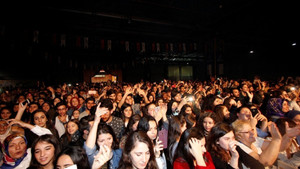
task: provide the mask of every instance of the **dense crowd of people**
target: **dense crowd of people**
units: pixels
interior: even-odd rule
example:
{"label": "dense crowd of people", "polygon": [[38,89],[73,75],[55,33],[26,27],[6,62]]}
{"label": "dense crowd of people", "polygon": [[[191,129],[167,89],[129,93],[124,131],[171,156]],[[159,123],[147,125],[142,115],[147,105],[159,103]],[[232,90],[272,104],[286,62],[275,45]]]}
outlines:
{"label": "dense crowd of people", "polygon": [[0,96],[0,117],[1,169],[22,168],[67,169],[107,169],[144,168],[153,169],[182,168],[233,169],[262,168],[271,168],[281,163],[297,169],[300,165],[300,113],[299,82],[298,78],[288,77],[283,77],[275,81],[264,81],[257,76],[250,80],[246,79],[233,80],[212,77],[206,81],[178,81],[164,80],[160,82],[118,83],[106,82],[95,84],[86,83],[69,85],[65,84],[54,86],[39,85],[35,87],[25,88],[18,87],[4,89]]}

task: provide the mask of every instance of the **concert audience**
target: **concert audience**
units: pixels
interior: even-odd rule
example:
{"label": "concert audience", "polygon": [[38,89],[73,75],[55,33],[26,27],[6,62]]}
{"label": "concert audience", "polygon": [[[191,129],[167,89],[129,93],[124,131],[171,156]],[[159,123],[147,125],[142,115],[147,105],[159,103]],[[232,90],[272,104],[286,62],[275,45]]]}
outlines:
{"label": "concert audience", "polygon": [[[253,80],[245,79],[212,78],[204,81],[178,81],[164,80],[159,83],[155,82],[123,83],[102,82],[98,84],[90,84],[86,83],[75,85],[59,84],[51,86],[40,85],[36,87],[12,87],[5,89],[0,94],[0,133],[1,145],[0,162],[1,168],[64,168],[68,166],[80,168],[180,168],[260,168],[276,166],[279,159],[298,168],[300,131],[299,95],[300,91],[298,78],[282,78],[278,81],[272,80],[264,80],[256,76]],[[65,149],[58,155],[59,148]]]}

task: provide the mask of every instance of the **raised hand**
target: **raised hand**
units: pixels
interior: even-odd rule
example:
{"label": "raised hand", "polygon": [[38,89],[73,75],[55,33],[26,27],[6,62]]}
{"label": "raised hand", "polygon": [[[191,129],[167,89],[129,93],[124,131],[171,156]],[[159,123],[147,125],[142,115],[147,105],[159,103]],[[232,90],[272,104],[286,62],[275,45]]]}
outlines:
{"label": "raised hand", "polygon": [[285,122],[286,135],[290,138],[293,138],[299,135],[300,135],[300,126],[298,125],[292,128],[290,128],[288,122]]}
{"label": "raised hand", "polygon": [[272,121],[268,127],[269,130],[272,137],[272,141],[274,139],[280,139],[281,141],[282,137],[275,123],[273,122]]}
{"label": "raised hand", "polygon": [[255,128],[257,124],[258,121],[257,118],[259,115],[259,113],[258,113],[253,117],[252,113],[250,113],[250,123],[252,128]]}
{"label": "raised hand", "polygon": [[[157,123],[161,120],[163,116],[160,109],[159,110],[155,110],[154,113],[154,117]],[[155,109],[156,109],[156,108],[155,107]]]}
{"label": "raised hand", "polygon": [[92,169],[98,169],[100,168],[111,159],[113,154],[112,149],[105,145],[100,145],[100,149],[99,153],[95,156],[94,157],[94,161],[92,167]]}
{"label": "raised hand", "polygon": [[104,107],[100,107],[101,103],[97,106],[97,108],[95,114],[95,122],[97,120],[98,121],[99,120],[100,121],[102,115],[103,115],[109,112],[108,108]]}
{"label": "raised hand", "polygon": [[28,105],[28,104],[27,102],[24,106],[22,103],[23,102],[19,103],[19,110],[18,111],[24,112]]}
{"label": "raised hand", "polygon": [[24,122],[20,120],[13,119],[10,119],[6,121],[10,124],[8,125],[11,126],[15,124],[17,124],[21,126],[21,127],[25,127],[27,123]]}
{"label": "raised hand", "polygon": [[268,121],[266,117],[262,114],[261,113],[258,109],[259,113],[258,113],[253,117],[257,119],[257,121]]}
{"label": "raised hand", "polygon": [[162,141],[159,140],[159,137],[157,137],[155,146],[154,147],[154,153],[156,158],[159,158],[161,154],[160,153],[161,150],[163,150],[163,146]]}
{"label": "raised hand", "polygon": [[191,154],[195,157],[200,156],[202,156],[202,152],[200,150],[202,149],[201,145],[201,141],[200,140],[195,138],[191,138],[189,141],[190,146],[191,146],[190,150]]}
{"label": "raised hand", "polygon": [[229,143],[229,150],[233,158],[234,157],[239,157],[239,155],[236,149],[236,147],[237,141],[235,140],[231,141]]}
{"label": "raised hand", "polygon": [[126,94],[128,95],[129,94],[133,93],[133,90],[130,86],[126,88],[125,93]]}
{"label": "raised hand", "polygon": [[249,101],[252,101],[254,95],[251,91],[251,93],[248,91],[246,92],[249,98]]}
{"label": "raised hand", "polygon": [[235,140],[233,140],[229,142],[229,150],[231,155],[231,159],[230,159],[229,163],[233,168],[237,169],[239,168],[238,166],[239,154],[236,149],[236,147],[237,141]]}
{"label": "raised hand", "polygon": [[49,86],[48,86],[48,88],[47,88],[52,94],[56,92],[54,90],[53,87]]}
{"label": "raised hand", "polygon": [[203,154],[206,150],[205,147],[206,146],[201,143],[201,140],[194,138],[192,138],[189,140],[189,144],[191,148],[190,149],[191,154],[193,155],[196,160],[197,164],[201,166],[206,166],[205,162],[203,158]]}

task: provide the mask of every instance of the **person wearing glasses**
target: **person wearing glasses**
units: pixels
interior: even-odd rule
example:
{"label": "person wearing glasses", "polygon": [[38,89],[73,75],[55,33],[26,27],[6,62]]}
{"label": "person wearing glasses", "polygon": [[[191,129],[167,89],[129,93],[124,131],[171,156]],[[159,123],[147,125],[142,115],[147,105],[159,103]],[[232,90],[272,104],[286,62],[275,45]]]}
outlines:
{"label": "person wearing glasses", "polygon": [[[268,125],[268,130],[272,136],[271,140],[267,140],[256,136],[255,128],[251,127],[250,121],[241,120],[237,120],[232,123],[232,125],[237,142],[238,140],[237,146],[241,148],[241,150],[245,152],[257,160],[263,165],[266,167],[269,166],[273,165],[273,164],[277,159],[281,146],[282,137],[275,123],[271,122],[269,126]],[[244,169],[248,168],[249,164],[248,165],[246,161],[242,163]]]}
{"label": "person wearing glasses", "polygon": [[55,118],[55,128],[57,129],[59,136],[59,138],[64,134],[66,130],[65,129],[65,125],[69,120],[69,118],[67,114],[67,110],[68,110],[66,105],[62,102],[58,103],[56,107],[58,109],[56,109],[58,114]]}

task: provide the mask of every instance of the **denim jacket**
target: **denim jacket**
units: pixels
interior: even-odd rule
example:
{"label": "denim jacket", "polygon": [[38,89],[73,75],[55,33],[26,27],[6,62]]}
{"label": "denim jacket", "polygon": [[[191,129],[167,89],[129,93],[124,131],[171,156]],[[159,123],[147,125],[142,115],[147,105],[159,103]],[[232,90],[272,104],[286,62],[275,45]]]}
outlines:
{"label": "denim jacket", "polygon": [[[120,149],[114,149],[113,151],[113,155],[111,159],[109,160],[110,168],[111,169],[117,169],[119,165],[119,162],[122,156],[122,150]],[[95,156],[98,154],[99,150],[96,149],[96,145],[91,149],[86,146],[86,142],[84,142],[84,144],[83,148],[85,149],[88,159],[90,166],[92,166],[93,165],[94,157]]]}

